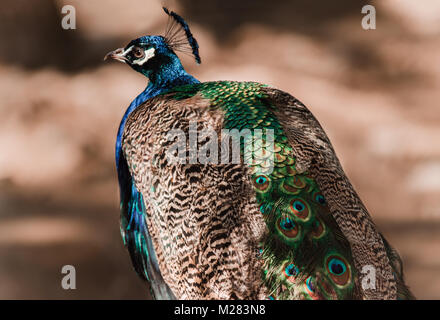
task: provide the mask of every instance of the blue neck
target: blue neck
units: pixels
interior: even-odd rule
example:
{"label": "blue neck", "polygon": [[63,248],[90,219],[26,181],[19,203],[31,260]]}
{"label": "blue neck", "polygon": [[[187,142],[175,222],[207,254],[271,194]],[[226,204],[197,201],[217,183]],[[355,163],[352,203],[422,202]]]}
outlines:
{"label": "blue neck", "polygon": [[199,83],[199,81],[185,71],[179,61],[167,66],[163,66],[160,71],[150,76],[150,81],[147,86],[131,103],[127,109],[121,121],[117,135],[115,155],[116,159],[116,166],[118,171],[118,175],[120,178],[120,158],[122,154],[122,137],[126,121],[130,113],[147,100],[178,86],[189,84]]}

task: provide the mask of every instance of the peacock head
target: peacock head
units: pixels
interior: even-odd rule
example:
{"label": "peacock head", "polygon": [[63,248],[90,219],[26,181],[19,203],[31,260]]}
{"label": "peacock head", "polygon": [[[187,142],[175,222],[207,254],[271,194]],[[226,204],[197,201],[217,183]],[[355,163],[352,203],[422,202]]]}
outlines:
{"label": "peacock head", "polygon": [[175,52],[178,51],[186,53],[191,53],[195,58],[196,62],[200,64],[201,60],[199,55],[197,42],[183,18],[173,12],[163,8],[169,17],[167,28],[164,36],[144,36],[131,41],[125,48],[119,48],[107,54],[103,59],[111,58],[127,64],[153,81],[155,77],[159,77],[165,73],[170,74],[184,70]]}

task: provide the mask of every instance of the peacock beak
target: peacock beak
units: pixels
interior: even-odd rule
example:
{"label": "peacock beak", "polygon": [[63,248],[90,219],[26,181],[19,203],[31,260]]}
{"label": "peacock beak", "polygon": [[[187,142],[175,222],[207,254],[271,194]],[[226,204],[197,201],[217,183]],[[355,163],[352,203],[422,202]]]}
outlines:
{"label": "peacock beak", "polygon": [[127,63],[127,59],[125,56],[126,52],[125,52],[124,48],[119,48],[106,54],[104,58],[104,61],[108,59],[106,58],[111,58],[121,62]]}

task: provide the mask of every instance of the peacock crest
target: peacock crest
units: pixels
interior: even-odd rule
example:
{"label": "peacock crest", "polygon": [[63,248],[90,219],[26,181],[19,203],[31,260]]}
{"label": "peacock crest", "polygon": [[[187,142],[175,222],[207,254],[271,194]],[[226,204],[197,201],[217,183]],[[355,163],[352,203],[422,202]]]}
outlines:
{"label": "peacock crest", "polygon": [[199,55],[199,48],[198,44],[196,40],[193,36],[187,24],[181,16],[172,11],[170,11],[164,7],[162,8],[169,17],[164,37],[166,42],[170,48],[174,51],[192,54],[199,65],[201,63],[201,59]]}

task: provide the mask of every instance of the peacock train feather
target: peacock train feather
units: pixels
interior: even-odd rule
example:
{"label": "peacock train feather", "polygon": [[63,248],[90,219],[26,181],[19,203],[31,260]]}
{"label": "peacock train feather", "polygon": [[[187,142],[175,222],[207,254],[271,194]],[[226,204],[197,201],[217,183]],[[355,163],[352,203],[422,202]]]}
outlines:
{"label": "peacock train feather", "polygon": [[[170,19],[165,36],[145,36],[131,41],[126,47],[110,52],[107,56],[127,64],[150,79],[146,89],[130,104],[121,121],[116,141],[116,162],[121,196],[121,232],[136,272],[149,282],[153,296],[158,299],[408,299],[413,297],[404,282],[400,257],[378,231],[369,214],[347,178],[328,138],[318,122],[304,105],[289,94],[263,84],[252,82],[219,81],[201,83],[185,71],[174,51],[190,52],[200,64],[198,45],[187,24],[179,15],[164,8]],[[176,139],[170,139],[170,132],[184,132],[183,146],[190,147],[192,133],[212,132],[216,134],[199,134],[195,142],[198,152],[195,156],[185,148],[183,161],[173,161],[168,155],[174,151]],[[233,150],[221,148],[233,130],[250,133],[239,139],[239,161],[232,161]],[[376,271],[373,286],[364,284],[365,266]],[[209,149],[213,144],[220,147],[221,155]],[[200,149],[211,161],[203,162]]]}

